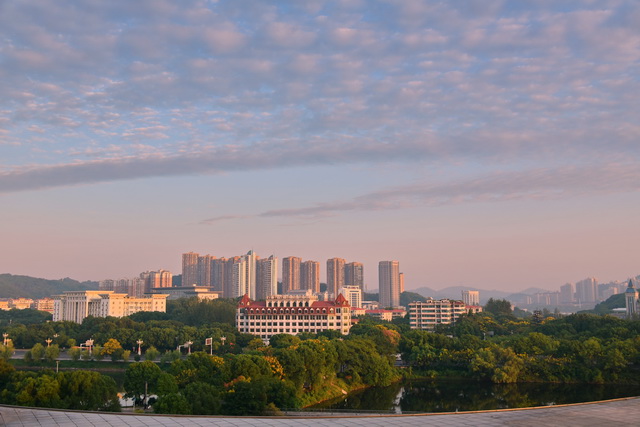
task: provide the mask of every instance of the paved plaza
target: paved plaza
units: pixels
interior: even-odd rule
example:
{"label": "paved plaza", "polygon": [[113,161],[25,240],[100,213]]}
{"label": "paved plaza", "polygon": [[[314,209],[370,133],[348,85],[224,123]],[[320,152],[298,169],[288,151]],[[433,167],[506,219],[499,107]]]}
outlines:
{"label": "paved plaza", "polygon": [[0,406],[0,425],[9,427],[36,426],[93,427],[154,426],[210,426],[233,427],[256,426],[314,427],[325,426],[361,426],[366,427],[383,426],[387,427],[424,426],[542,426],[546,427],[563,426],[640,426],[640,397],[634,397],[600,402],[535,408],[439,414],[405,415],[352,416],[268,417],[223,417],[171,416],[63,411],[4,406]]}

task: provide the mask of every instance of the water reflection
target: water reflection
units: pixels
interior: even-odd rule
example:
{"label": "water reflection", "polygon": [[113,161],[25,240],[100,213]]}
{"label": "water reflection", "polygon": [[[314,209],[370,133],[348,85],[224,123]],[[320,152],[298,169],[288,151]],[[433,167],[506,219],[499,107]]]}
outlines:
{"label": "water reflection", "polygon": [[448,412],[515,408],[584,402],[640,395],[640,386],[611,385],[559,384],[491,384],[472,382],[410,381],[386,387],[376,387],[352,393],[343,398],[318,404],[313,408],[329,408],[333,409],[387,411],[399,413],[416,412]]}

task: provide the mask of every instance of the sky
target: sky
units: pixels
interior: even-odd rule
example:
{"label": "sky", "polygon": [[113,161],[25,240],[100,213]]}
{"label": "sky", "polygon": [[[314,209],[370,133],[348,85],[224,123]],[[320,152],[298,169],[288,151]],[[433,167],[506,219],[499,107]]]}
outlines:
{"label": "sky", "polygon": [[562,284],[593,276],[604,282],[640,275],[640,1],[400,1],[352,0],[334,1],[0,0],[0,272],[56,279],[98,280],[135,276],[144,271],[164,268],[180,274],[182,253],[192,251],[226,258],[253,250],[261,256],[296,256],[320,262],[323,281],[328,257],[363,262],[368,290],[378,290],[377,267],[380,260],[399,260],[407,288],[459,286],[516,291],[531,287],[557,290]]}

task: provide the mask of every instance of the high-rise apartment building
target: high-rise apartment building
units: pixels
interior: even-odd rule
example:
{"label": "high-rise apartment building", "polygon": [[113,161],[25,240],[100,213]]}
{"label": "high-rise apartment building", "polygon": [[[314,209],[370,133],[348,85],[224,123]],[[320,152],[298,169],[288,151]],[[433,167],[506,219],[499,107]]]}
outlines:
{"label": "high-rise apartment building", "polygon": [[480,304],[479,291],[466,290],[462,290],[462,301],[466,304],[464,305],[473,306],[479,306]]}
{"label": "high-rise apartment building", "polygon": [[161,288],[172,287],[172,280],[173,276],[171,272],[162,269],[155,271],[150,271],[148,277],[149,282],[148,289],[157,288]]}
{"label": "high-rise apartment building", "polygon": [[256,265],[257,273],[256,296],[256,300],[263,300],[273,295],[277,295],[277,281],[278,259],[272,255],[268,258],[262,259],[258,259]]}
{"label": "high-rise apartment building", "polygon": [[363,290],[364,290],[364,279],[363,264],[358,262],[346,263],[344,269],[344,286],[356,286]]}
{"label": "high-rise apartment building", "polygon": [[243,257],[239,257],[234,263],[232,267],[232,284],[233,282],[232,293],[228,296],[231,298],[236,298],[244,295],[249,293],[248,283],[246,275],[247,271],[246,263],[246,259]]}
{"label": "high-rise apartment building", "polygon": [[211,286],[213,290],[219,292],[223,292],[224,288],[225,278],[226,258],[222,257],[211,260]]}
{"label": "high-rise apartment building", "polygon": [[224,269],[224,279],[223,294],[224,298],[234,298],[238,296],[237,291],[234,280],[234,265],[241,260],[239,256],[235,256],[227,259]]}
{"label": "high-rise apartment building", "polygon": [[338,294],[338,290],[344,286],[345,272],[345,265],[346,261],[341,258],[334,258],[327,260],[327,292],[331,293],[334,299]]}
{"label": "high-rise apartment building", "polygon": [[251,249],[248,253],[240,257],[236,257],[232,267],[232,285],[231,294],[229,297],[233,298],[247,295],[252,299],[256,299],[257,288],[256,287],[257,282],[256,269],[257,262],[259,258]]}
{"label": "high-rise apartment building", "polygon": [[399,261],[379,261],[379,299],[381,308],[394,307],[400,306],[400,282]]}
{"label": "high-rise apartment building", "polygon": [[302,260],[298,257],[291,256],[283,258],[282,263],[282,290],[285,294],[293,290],[297,290],[301,289],[301,264]]}
{"label": "high-rise apartment building", "polygon": [[210,287],[212,283],[211,274],[211,264],[215,257],[210,255],[203,255],[198,257],[198,265],[197,270],[198,278],[197,283],[199,286],[203,286]]}
{"label": "high-rise apartment building", "polygon": [[575,302],[575,288],[573,284],[574,283],[565,283],[567,284],[561,286],[560,289],[560,303],[565,304],[570,304]]}
{"label": "high-rise apartment building", "polygon": [[404,273],[400,272],[402,273],[399,273],[400,290],[400,294],[401,293],[405,292],[404,275]]}
{"label": "high-rise apartment building", "polygon": [[576,298],[577,302],[582,303],[591,303],[596,302],[597,290],[597,279],[593,278],[587,278],[576,283]]}
{"label": "high-rise apartment building", "polygon": [[315,294],[320,292],[320,263],[316,261],[309,260],[301,263],[300,270],[300,275],[301,289],[311,290]]}
{"label": "high-rise apartment building", "polygon": [[192,252],[182,254],[182,286],[190,286],[197,285],[199,280],[198,273],[198,262],[199,254]]}

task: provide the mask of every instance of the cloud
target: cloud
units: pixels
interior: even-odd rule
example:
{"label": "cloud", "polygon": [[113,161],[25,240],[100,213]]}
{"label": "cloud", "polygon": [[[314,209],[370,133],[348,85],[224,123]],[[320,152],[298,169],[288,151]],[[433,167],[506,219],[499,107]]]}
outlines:
{"label": "cloud", "polygon": [[[623,193],[640,191],[640,171],[635,164],[610,164],[595,166],[565,167],[553,169],[535,169],[519,172],[492,173],[487,175],[448,182],[415,184],[384,189],[355,197],[350,200],[320,203],[311,206],[264,211],[254,216],[265,218],[290,217],[297,218],[320,218],[353,211],[362,212],[402,209],[413,207],[452,205],[464,203],[493,202],[506,202],[514,200],[541,200],[577,197],[583,195]],[[201,224],[210,224],[218,221],[247,218],[246,216],[227,215],[204,221]]]}
{"label": "cloud", "polygon": [[269,144],[257,144],[246,146],[229,146],[207,149],[203,151],[169,155],[153,154],[135,157],[121,157],[48,166],[23,167],[0,174],[0,193],[7,193],[65,186],[82,185],[112,181],[154,177],[196,174],[213,174],[222,172],[256,170],[311,165],[389,161],[395,159],[412,159],[423,158],[429,154],[429,148],[425,146],[407,144],[403,145],[372,142],[365,147],[361,145],[338,143],[322,147],[283,143],[279,145]]}

